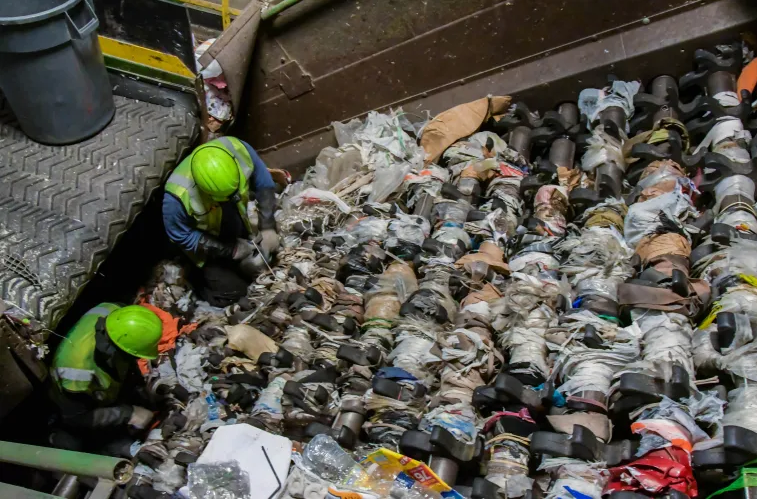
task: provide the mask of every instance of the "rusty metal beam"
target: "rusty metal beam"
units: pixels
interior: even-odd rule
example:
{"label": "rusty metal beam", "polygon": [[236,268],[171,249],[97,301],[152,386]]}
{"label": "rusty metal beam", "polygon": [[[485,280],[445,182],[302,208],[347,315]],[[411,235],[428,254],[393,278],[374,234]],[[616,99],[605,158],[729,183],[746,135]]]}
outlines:
{"label": "rusty metal beam", "polygon": [[[399,95],[387,105],[376,107],[380,109],[402,105],[406,111],[414,112],[426,110],[436,113],[460,103],[476,99],[491,93],[511,94],[528,102],[533,108],[547,110],[562,101],[575,99],[582,88],[605,85],[609,73],[627,79],[642,79],[645,83],[658,74],[673,74],[678,76],[691,69],[693,51],[697,48],[708,46],[737,37],[740,32],[757,27],[757,6],[743,0],[721,0],[711,3],[700,3],[692,9],[650,20],[648,24],[640,22],[628,26],[622,31],[614,31],[585,39],[578,45],[572,45],[559,51],[551,51],[502,65],[498,71],[479,74],[454,83],[443,85],[412,96]],[[286,168],[297,174],[303,172],[323,147],[334,144],[333,134],[327,125],[293,139],[262,150],[262,158],[273,167]],[[353,92],[360,92],[359,82],[353,83]],[[342,121],[356,115],[347,115],[336,118]]]}

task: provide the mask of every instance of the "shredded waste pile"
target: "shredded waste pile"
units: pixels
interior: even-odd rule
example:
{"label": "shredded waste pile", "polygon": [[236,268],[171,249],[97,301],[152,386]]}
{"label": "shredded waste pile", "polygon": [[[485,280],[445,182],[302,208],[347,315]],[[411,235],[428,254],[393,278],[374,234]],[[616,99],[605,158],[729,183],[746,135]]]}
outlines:
{"label": "shredded waste pile", "polygon": [[196,300],[179,263],[163,262],[137,301],[158,312],[166,326],[159,359],[141,367],[151,390],[166,400],[159,424],[132,448],[139,465],[130,492],[133,498],[175,494],[188,498],[576,498],[702,497],[755,484],[750,465],[757,453],[757,285],[757,213],[755,209],[755,130],[749,91],[737,92],[736,79],[750,55],[739,42],[697,51],[693,71],[679,79],[663,75],[650,82],[613,81],[602,89],[584,89],[576,100],[539,114],[508,97],[491,96],[455,107],[431,119],[397,110],[333,125],[339,147],[325,147],[305,176],[280,194],[277,216],[283,247],[238,303],[221,310]]}

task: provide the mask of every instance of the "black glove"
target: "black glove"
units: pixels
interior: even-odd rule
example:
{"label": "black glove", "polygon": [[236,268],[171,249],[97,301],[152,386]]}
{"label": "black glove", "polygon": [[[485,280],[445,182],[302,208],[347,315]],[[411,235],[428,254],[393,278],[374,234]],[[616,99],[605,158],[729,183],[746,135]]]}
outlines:
{"label": "black glove", "polygon": [[258,230],[261,231],[268,229],[276,230],[276,222],[274,216],[276,205],[275,189],[261,189],[255,193],[257,203],[258,215]]}
{"label": "black glove", "polygon": [[97,408],[74,417],[63,418],[66,425],[73,427],[89,429],[110,428],[116,428],[126,426],[132,416],[134,410],[132,405],[122,405],[118,406]]}
{"label": "black glove", "polygon": [[235,245],[236,241],[232,243],[224,243],[209,235],[203,233],[198,242],[197,250],[206,260],[219,259],[232,259],[234,254]]}

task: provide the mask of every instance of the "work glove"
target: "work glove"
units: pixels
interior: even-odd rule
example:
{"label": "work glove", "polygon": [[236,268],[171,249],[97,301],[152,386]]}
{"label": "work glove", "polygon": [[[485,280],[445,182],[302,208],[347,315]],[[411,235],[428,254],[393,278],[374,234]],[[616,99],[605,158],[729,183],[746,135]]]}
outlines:
{"label": "work glove", "polygon": [[275,210],[276,212],[276,199],[275,190],[271,188],[272,189],[262,189],[255,192],[255,197],[257,202],[258,218],[258,230],[263,231],[270,229],[276,230]]}
{"label": "work glove", "polygon": [[279,236],[274,229],[266,229],[261,231],[261,239],[259,245],[261,251],[266,260],[270,260],[272,254],[278,249],[279,245]]}
{"label": "work glove", "polygon": [[129,426],[140,430],[146,429],[151,422],[154,416],[153,412],[145,408],[137,406],[132,406],[132,413],[128,423]]}
{"label": "work glove", "polygon": [[232,256],[233,260],[238,261],[244,260],[248,256],[252,254],[254,250],[254,245],[249,241],[245,239],[239,238],[236,243],[233,251]]}
{"label": "work glove", "polygon": [[236,245],[232,243],[222,242],[214,237],[203,233],[198,242],[197,249],[198,254],[209,260],[218,259],[227,259],[232,258]]}

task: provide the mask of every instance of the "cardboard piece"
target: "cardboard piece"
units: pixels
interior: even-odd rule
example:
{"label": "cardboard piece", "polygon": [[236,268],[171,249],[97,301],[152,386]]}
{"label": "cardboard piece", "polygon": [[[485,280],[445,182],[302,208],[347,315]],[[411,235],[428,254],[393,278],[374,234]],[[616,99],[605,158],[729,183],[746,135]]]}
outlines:
{"label": "cardboard piece", "polygon": [[504,251],[492,242],[487,241],[482,243],[477,253],[469,253],[460,258],[455,264],[456,267],[469,269],[465,265],[475,262],[484,262],[497,273],[508,275],[510,271],[508,264],[504,262]]}
{"label": "cardboard piece", "polygon": [[236,325],[227,327],[228,346],[234,350],[242,352],[252,361],[256,362],[261,354],[267,352],[276,353],[278,350],[278,346],[275,341],[254,327],[244,324],[238,324]]}
{"label": "cardboard piece", "polygon": [[253,52],[255,42],[261,18],[261,3],[256,0],[251,0],[249,4],[198,60],[204,69],[209,66],[213,60],[217,60],[222,69],[228,87],[232,102],[234,115],[238,114],[243,90]]}
{"label": "cardboard piece", "polygon": [[428,123],[423,132],[420,143],[426,154],[425,165],[436,162],[447,148],[459,139],[469,136],[478,130],[482,124],[492,116],[502,114],[510,107],[511,96],[489,96],[469,103],[459,105],[441,113]]}

